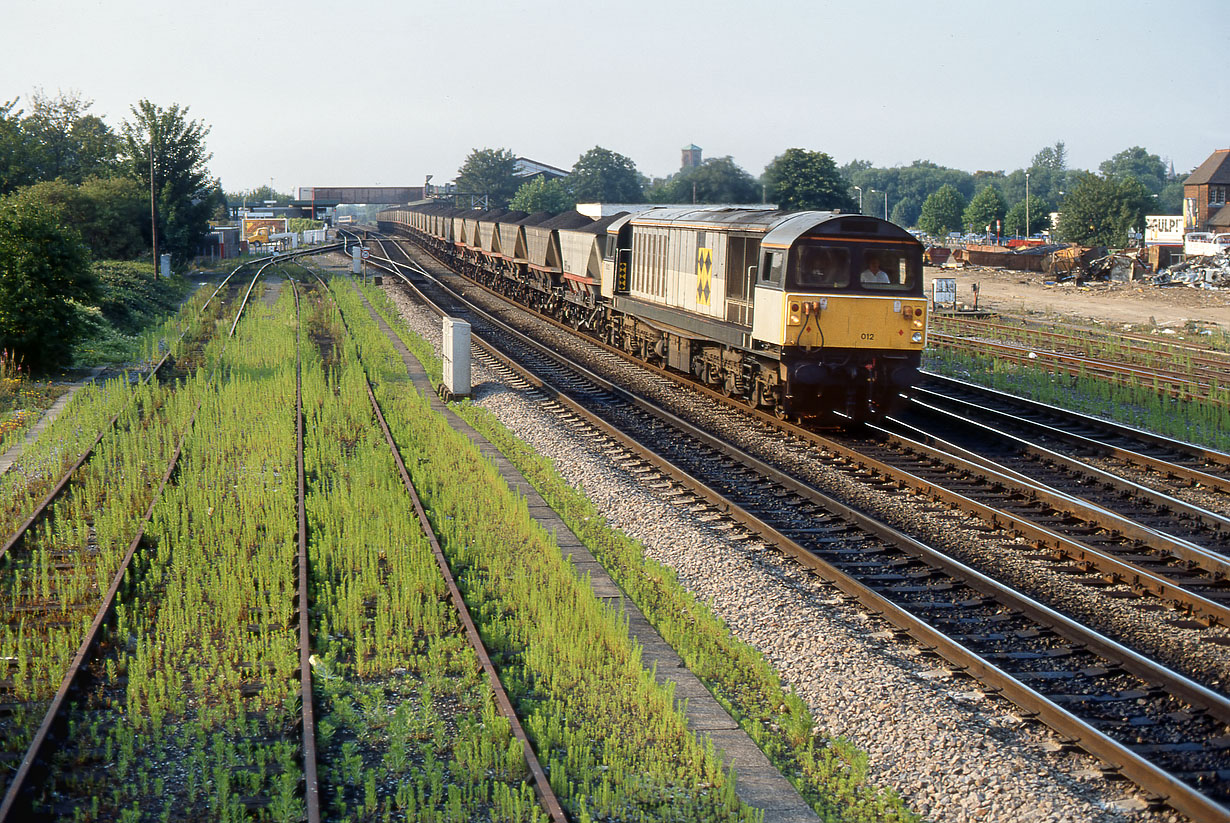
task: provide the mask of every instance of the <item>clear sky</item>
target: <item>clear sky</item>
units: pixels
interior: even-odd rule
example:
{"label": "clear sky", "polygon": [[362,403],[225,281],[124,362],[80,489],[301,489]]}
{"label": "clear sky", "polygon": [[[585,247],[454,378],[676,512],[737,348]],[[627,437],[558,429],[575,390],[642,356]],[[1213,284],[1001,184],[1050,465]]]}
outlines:
{"label": "clear sky", "polygon": [[681,147],[695,142],[707,158],[729,155],[753,176],[790,146],[829,152],[839,165],[860,158],[879,166],[905,165],[919,158],[970,171],[1025,168],[1038,149],[1064,141],[1070,168],[1091,168],[1125,148],[1140,145],[1187,173],[1215,149],[1230,147],[1230,99],[1224,84],[1230,50],[1230,3],[1219,0],[1057,0],[957,2],[826,0],[626,0],[616,2],[534,0],[209,2],[125,0],[4,0],[0,24],[0,100],[72,89],[95,101],[92,111],[117,128],[140,98],[190,106],[190,116],[210,125],[211,170],[230,192],[273,182],[274,187],[408,185],[451,180],[472,148],[500,148],[566,169],[595,144],[627,155],[650,177],[678,171]]}

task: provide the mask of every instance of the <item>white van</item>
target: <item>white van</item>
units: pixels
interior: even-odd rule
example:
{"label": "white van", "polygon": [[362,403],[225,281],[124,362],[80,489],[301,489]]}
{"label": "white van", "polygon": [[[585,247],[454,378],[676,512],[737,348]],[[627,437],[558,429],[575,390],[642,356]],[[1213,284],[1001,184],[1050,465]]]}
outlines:
{"label": "white van", "polygon": [[1188,256],[1215,256],[1230,250],[1230,233],[1213,234],[1206,232],[1191,232],[1184,235],[1184,254]]}

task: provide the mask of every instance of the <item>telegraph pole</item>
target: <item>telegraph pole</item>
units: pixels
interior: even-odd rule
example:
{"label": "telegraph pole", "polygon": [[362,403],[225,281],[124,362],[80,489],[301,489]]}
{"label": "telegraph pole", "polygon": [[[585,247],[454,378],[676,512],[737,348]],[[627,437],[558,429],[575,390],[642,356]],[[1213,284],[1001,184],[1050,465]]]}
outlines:
{"label": "telegraph pole", "polygon": [[154,279],[158,280],[160,263],[157,229],[157,211],[154,166],[154,133],[151,127],[150,136],[149,156],[150,168],[150,189],[151,211],[151,235],[154,271]]}

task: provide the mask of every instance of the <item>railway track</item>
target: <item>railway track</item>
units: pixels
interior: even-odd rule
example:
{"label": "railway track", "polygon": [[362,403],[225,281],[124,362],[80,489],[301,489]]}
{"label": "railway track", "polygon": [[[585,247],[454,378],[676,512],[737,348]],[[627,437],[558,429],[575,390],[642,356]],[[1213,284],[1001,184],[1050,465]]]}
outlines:
{"label": "railway track", "polygon": [[1230,406],[1230,400],[1226,395],[1224,370],[1198,369],[1194,370],[1166,368],[1162,365],[1146,366],[1062,352],[1056,352],[976,337],[965,337],[932,331],[927,337],[928,346],[985,357],[991,354],[998,360],[1009,363],[1028,364],[1032,368],[1041,368],[1051,373],[1092,378],[1123,386],[1147,386],[1173,399],[1198,401],[1221,408]]}
{"label": "railway track", "polygon": [[[57,747],[67,736],[65,716],[73,696],[80,691],[88,669],[104,640],[106,630],[113,619],[121,591],[163,491],[177,470],[185,441],[192,429],[200,408],[199,402],[178,437],[169,462],[109,585],[96,608],[83,638],[12,777],[4,783],[5,792],[0,803],[0,823],[30,819],[46,814],[34,811],[37,791],[51,773],[50,762],[55,755]],[[33,523],[46,515],[51,505],[120,417],[118,412],[100,433],[93,446],[70,470],[6,544],[6,550],[20,545]],[[252,289],[250,284],[238,308],[227,337],[233,336],[235,327],[246,306]],[[241,266],[229,274],[210,297],[210,302],[228,285]],[[145,379],[147,383],[172,356],[169,351]],[[52,620],[57,609],[53,603],[47,601],[41,613]],[[257,268],[252,285],[271,262]],[[26,619],[37,618],[38,613],[30,613]]]}
{"label": "railway track", "polygon": [[1082,459],[1101,458],[1112,461],[1124,470],[1147,474],[1160,489],[1175,490],[1188,487],[1199,487],[1223,496],[1223,500],[1230,501],[1230,455],[1211,449],[1178,441],[1128,426],[1074,412],[950,378],[928,373],[924,384],[911,392],[911,407],[921,410],[933,407],[1005,432],[1036,439],[1044,447],[1068,450]]}
{"label": "railway track", "polygon": [[[980,454],[956,446],[941,436],[896,423],[891,431],[866,427],[863,436],[830,435],[756,411],[755,417],[836,457],[839,468],[859,481],[910,489],[950,507],[975,515],[1001,534],[1000,543],[1015,545],[1022,536],[1030,542],[1015,549],[1047,554],[1062,573],[1083,572],[1091,583],[1122,586],[1109,594],[1151,595],[1207,624],[1229,624],[1227,559],[1217,550],[1230,523],[1223,515],[1121,482],[1113,484],[1114,506],[1091,500],[1079,493],[1088,482],[1084,473],[1065,490],[1051,487],[1044,480],[1003,466]],[[707,387],[688,382],[689,386],[716,401],[746,412],[744,407]],[[1005,443],[1003,433],[988,427],[983,430],[987,443]],[[679,380],[676,374],[633,360],[669,380]],[[629,360],[624,353],[587,338],[589,344]],[[1152,521],[1142,523],[1135,503],[1142,502]],[[1157,457],[1155,464],[1169,471],[1183,470]],[[935,431],[947,432],[950,427],[934,426]]]}
{"label": "railway track", "polygon": [[1057,330],[1029,324],[977,319],[937,313],[932,315],[932,325],[936,331],[962,337],[988,337],[1038,347],[1048,347],[1057,353],[1087,357],[1110,358],[1120,363],[1135,364],[1152,368],[1178,361],[1190,365],[1192,372],[1208,378],[1225,380],[1230,374],[1230,353],[1189,341],[1172,341],[1161,337],[1119,332],[1112,336],[1101,331]]}
{"label": "railway track", "polygon": [[[445,582],[451,603],[464,629],[465,636],[486,675],[500,713],[511,724],[514,736],[520,745],[534,784],[535,791],[543,808],[554,823],[567,823],[567,818],[505,689],[453,574],[431,521],[411,478],[372,385],[370,376],[364,367],[364,382],[373,417],[381,432],[396,466],[398,475],[413,507],[414,516],[426,536],[439,571]],[[298,411],[298,440],[300,540],[299,570],[301,591],[307,590],[307,538],[303,496],[306,486],[303,473],[302,405]],[[300,609],[300,649],[304,696],[311,696],[310,635],[306,594],[303,594]],[[319,795],[315,765],[315,739],[310,742],[313,764],[310,774],[305,771],[309,804],[308,813],[311,822],[313,797],[316,796],[316,811],[319,816]],[[328,287],[317,273],[305,268],[317,282],[324,294],[329,294]],[[309,726],[305,718],[305,764],[308,750]],[[303,702],[306,719],[311,700],[306,697]],[[342,323],[349,334],[349,327],[343,317]]]}
{"label": "railway track", "polygon": [[[680,495],[692,495],[728,512],[754,532],[765,535],[887,619],[1018,704],[1149,791],[1197,819],[1226,819],[1226,755],[1221,747],[1230,710],[1225,697],[1179,675],[960,564],[920,543],[814,490],[732,446],[660,412],[647,403],[525,342],[492,344],[517,349],[516,359],[535,363],[524,379],[539,383],[559,403],[576,412],[677,484]],[[471,320],[476,337],[497,336],[504,342],[517,336],[478,315],[475,307],[445,301],[447,309]]]}
{"label": "railway track", "polygon": [[[147,548],[145,535],[163,493],[179,469],[185,442],[193,431],[202,405],[199,400],[175,438],[175,445],[161,479],[151,493],[131,539],[99,603],[92,605],[86,599],[75,606],[74,611],[90,610],[94,613],[54,695],[46,706],[8,703],[4,708],[7,715],[43,717],[16,767],[2,784],[4,794],[0,806],[0,821],[22,821],[69,814],[78,807],[58,791],[45,792],[56,783],[55,761],[65,746],[76,743],[68,716],[75,703],[83,697],[92,678],[91,669],[116,641],[112,634],[123,593],[132,589],[133,567],[140,564],[141,549]],[[232,338],[258,280],[267,268],[281,263],[283,259],[262,259],[245,291],[226,336]],[[56,624],[61,608],[57,597],[43,603],[40,611],[20,610],[26,631],[36,626],[40,615]],[[57,495],[50,494],[6,546],[19,552],[32,523],[46,516]],[[197,338],[197,352],[180,352],[178,367],[202,359],[209,334]],[[246,264],[231,272],[209,298],[211,304],[225,289],[237,296],[234,277]],[[71,486],[72,475],[86,462],[82,458],[57,486],[56,494]],[[95,447],[117,423],[113,418],[95,441]],[[175,361],[170,352],[157,366]],[[307,253],[327,252],[335,247],[324,247]],[[158,373],[157,369],[145,378],[148,383]]]}

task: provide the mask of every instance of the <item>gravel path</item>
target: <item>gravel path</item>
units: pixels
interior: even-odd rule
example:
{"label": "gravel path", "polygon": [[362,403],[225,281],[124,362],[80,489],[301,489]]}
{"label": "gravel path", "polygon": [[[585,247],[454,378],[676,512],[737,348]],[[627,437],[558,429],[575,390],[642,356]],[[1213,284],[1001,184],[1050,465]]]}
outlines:
{"label": "gravel path", "polygon": [[[1096,759],[1060,748],[1048,730],[1015,716],[1011,704],[982,694],[974,681],[944,671],[942,661],[893,636],[887,625],[762,542],[716,522],[706,525],[658,498],[631,473],[609,464],[601,441],[582,437],[541,412],[531,400],[500,382],[495,375],[476,362],[474,401],[495,414],[513,431],[551,459],[569,482],[585,491],[614,526],[643,541],[650,556],[676,569],[682,582],[704,599],[738,636],[760,650],[809,704],[827,735],[843,736],[868,753],[871,779],[900,791],[912,808],[935,821],[1158,821],[1183,819],[1170,811],[1148,812],[1129,784],[1103,780]],[[399,289],[386,287],[415,331],[440,348],[440,320],[403,297]],[[876,495],[864,488],[855,497]]]}

